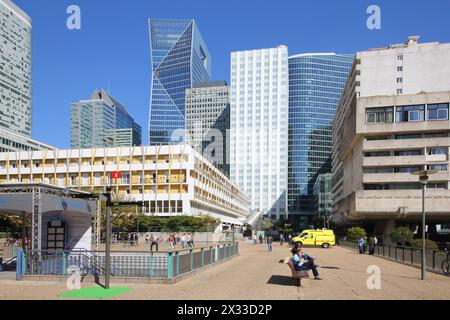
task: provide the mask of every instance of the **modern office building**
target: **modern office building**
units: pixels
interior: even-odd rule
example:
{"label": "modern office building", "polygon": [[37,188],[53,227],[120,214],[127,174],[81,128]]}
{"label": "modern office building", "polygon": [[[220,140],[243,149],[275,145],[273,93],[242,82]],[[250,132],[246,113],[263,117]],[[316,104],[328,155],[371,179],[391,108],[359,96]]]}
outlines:
{"label": "modern office building", "polygon": [[231,112],[230,147],[230,177],[251,196],[251,209],[263,215],[278,219],[286,215],[288,132],[288,48],[282,45],[275,48],[231,52],[231,79],[230,100]]}
{"label": "modern office building", "polygon": [[71,108],[71,148],[76,148],[80,149],[85,148],[123,146],[139,146],[142,142],[142,129],[129,114],[123,105],[109,94],[103,90],[95,90],[89,100],[83,100],[72,103]]}
{"label": "modern office building", "polygon": [[437,42],[419,43],[417,37],[409,37],[405,43],[357,53],[353,67],[333,123],[333,217],[336,223],[349,224],[355,223],[364,224],[382,237],[385,242],[389,241],[389,236],[396,225],[413,224],[420,224],[422,212],[422,195],[418,176],[411,173],[424,169],[437,170],[436,174],[430,175],[426,193],[426,211],[428,224],[450,222],[449,158],[450,138],[449,105],[450,101],[450,43],[441,44]]}
{"label": "modern office building", "polygon": [[21,151],[51,150],[55,149],[55,147],[42,143],[27,136],[21,135],[13,132],[9,130],[1,129],[0,127],[0,152]]}
{"label": "modern office building", "polygon": [[32,26],[30,17],[12,2],[8,0],[0,0],[0,110],[0,127],[31,138],[32,130],[32,53],[31,44]]}
{"label": "modern office building", "polygon": [[230,112],[229,89],[226,81],[211,81],[209,82],[195,84],[192,89],[186,89],[186,142],[192,146],[206,158],[214,164],[229,177],[229,161],[227,145],[227,139],[230,127]]}
{"label": "modern office building", "polygon": [[[103,192],[105,187],[111,185],[113,193],[120,195],[126,201],[143,201],[145,205],[145,214],[168,217],[179,215],[209,215],[220,219],[223,224],[241,226],[250,212],[250,198],[244,193],[218,169],[188,145],[169,145],[167,146],[151,146],[86,149],[52,150],[45,151],[0,153],[0,183],[43,183],[90,192]],[[111,172],[121,171],[121,179],[110,179]]]}
{"label": "modern office building", "polygon": [[289,119],[288,192],[288,204],[289,220],[302,229],[309,227],[317,217],[314,194],[314,184],[320,174],[331,172],[331,152],[332,144],[331,129],[333,118],[346,82],[355,56],[351,55],[329,53],[297,54],[289,57]]}
{"label": "modern office building", "polygon": [[329,226],[328,222],[331,217],[332,213],[333,204],[332,197],[332,173],[326,173],[324,174],[320,174],[317,178],[313,188],[313,192],[315,203],[314,210],[317,214],[317,220],[320,225],[328,228]]}
{"label": "modern office building", "polygon": [[149,145],[159,145],[181,143],[185,137],[185,99],[186,89],[191,88],[197,83],[209,81],[211,76],[211,57],[204,41],[194,20],[158,19],[149,19],[149,27],[151,54],[151,69],[152,73],[150,106],[149,111]]}

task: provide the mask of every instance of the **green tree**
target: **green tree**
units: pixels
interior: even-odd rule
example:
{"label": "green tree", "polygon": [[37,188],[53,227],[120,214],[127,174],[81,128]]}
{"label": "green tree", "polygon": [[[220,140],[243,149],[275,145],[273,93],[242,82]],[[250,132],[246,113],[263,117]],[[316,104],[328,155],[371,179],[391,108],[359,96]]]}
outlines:
{"label": "green tree", "polygon": [[410,242],[413,238],[414,235],[412,230],[408,227],[397,227],[391,235],[391,238],[393,241],[401,244],[401,246],[405,246],[405,244]]}
{"label": "green tree", "polygon": [[352,241],[356,241],[360,239],[361,237],[365,237],[366,235],[366,230],[360,227],[352,227],[348,229],[346,234],[347,236],[347,240]]}
{"label": "green tree", "polygon": [[271,230],[274,226],[274,224],[272,220],[267,218],[262,218],[260,224],[262,230],[267,231]]}

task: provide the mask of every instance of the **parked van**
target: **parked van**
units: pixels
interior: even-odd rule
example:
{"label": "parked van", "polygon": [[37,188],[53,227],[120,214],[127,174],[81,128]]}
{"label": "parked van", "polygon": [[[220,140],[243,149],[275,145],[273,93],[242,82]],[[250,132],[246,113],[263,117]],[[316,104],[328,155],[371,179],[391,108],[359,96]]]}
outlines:
{"label": "parked van", "polygon": [[300,235],[292,239],[293,244],[297,244],[303,246],[320,246],[324,248],[328,248],[331,246],[335,245],[336,241],[335,240],[335,236],[333,230],[325,229],[309,229],[303,231]]}

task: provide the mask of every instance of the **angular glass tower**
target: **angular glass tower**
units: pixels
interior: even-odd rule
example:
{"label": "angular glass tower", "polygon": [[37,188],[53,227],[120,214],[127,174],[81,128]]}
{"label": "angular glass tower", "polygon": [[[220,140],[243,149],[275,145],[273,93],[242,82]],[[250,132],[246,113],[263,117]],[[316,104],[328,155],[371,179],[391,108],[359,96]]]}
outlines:
{"label": "angular glass tower", "polygon": [[294,222],[300,222],[300,227],[307,228],[315,213],[314,185],[319,175],[331,172],[331,153],[332,143],[331,130],[333,118],[350,71],[354,59],[354,55],[340,55],[332,53],[322,53],[318,54],[302,54],[289,57],[289,115],[288,196],[288,208],[290,220]]}
{"label": "angular glass tower", "polygon": [[149,122],[149,144],[154,145],[178,143],[184,140],[185,120],[185,97],[186,89],[191,88],[197,83],[209,81],[211,76],[211,60],[209,52],[194,20],[162,19],[149,19],[149,25],[152,71]]}

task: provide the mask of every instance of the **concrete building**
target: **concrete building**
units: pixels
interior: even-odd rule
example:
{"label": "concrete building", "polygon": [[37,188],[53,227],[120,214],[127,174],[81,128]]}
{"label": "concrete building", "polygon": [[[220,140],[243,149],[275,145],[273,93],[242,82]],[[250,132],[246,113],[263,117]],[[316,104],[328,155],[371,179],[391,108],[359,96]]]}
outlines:
{"label": "concrete building", "polygon": [[230,143],[230,178],[239,184],[251,197],[251,209],[275,219],[286,216],[287,166],[288,138],[288,49],[285,45],[275,48],[233,52],[231,54],[231,85],[230,94],[231,116]]}
{"label": "concrete building", "polygon": [[[44,183],[89,192],[103,192],[105,187],[111,185],[112,191],[126,201],[143,201],[145,205],[145,214],[159,216],[194,215],[207,214],[220,219],[223,224],[241,226],[250,212],[250,198],[244,193],[218,169],[188,145],[172,145],[174,146],[126,147],[91,149],[48,150],[44,151],[0,153],[0,183]],[[121,171],[121,179],[110,179],[111,172]]]}
{"label": "concrete building", "polygon": [[142,129],[134,120],[123,105],[108,93],[103,90],[95,90],[89,100],[83,100],[72,103],[71,108],[71,148],[89,148],[102,147],[125,146],[139,146],[142,142]]}
{"label": "concrete building", "polygon": [[30,138],[32,134],[32,57],[31,40],[32,26],[30,17],[12,2],[8,0],[0,0],[0,25],[2,26],[0,30],[0,127],[21,134]]}
{"label": "concrete building", "polygon": [[226,81],[212,81],[210,82],[196,84],[190,89],[186,89],[186,142],[192,146],[205,157],[219,168],[229,177],[229,159],[227,147],[227,135],[230,128],[230,112],[229,89]]}
{"label": "concrete building", "polygon": [[186,89],[191,88],[197,83],[209,81],[211,76],[211,56],[194,20],[172,19],[149,19],[149,26],[152,76],[151,83],[151,91],[149,119],[149,145],[157,145],[176,144],[181,142],[185,137],[185,97]]}
{"label": "concrete building", "polygon": [[406,43],[357,53],[353,67],[333,123],[333,194],[334,200],[333,217],[336,222],[345,224],[360,223],[370,226],[387,241],[390,234],[396,225],[407,224],[418,224],[421,220],[422,201],[418,176],[410,174],[421,169],[435,169],[437,173],[431,176],[427,188],[427,220],[430,224],[450,221],[449,159],[450,135],[449,107],[450,97],[450,43],[442,44],[437,42],[425,43],[418,43],[418,37],[410,37]]}
{"label": "concrete building", "polygon": [[289,57],[289,131],[288,136],[289,140],[288,157],[288,203],[289,221],[301,229],[305,229],[314,224],[318,213],[315,209],[314,185],[319,175],[331,172],[331,160],[332,138],[331,130],[333,118],[348,77],[355,55],[328,53],[296,54]]}
{"label": "concrete building", "polygon": [[26,151],[47,150],[51,150],[55,149],[55,147],[48,145],[32,139],[26,136],[15,133],[11,131],[0,128],[0,152],[21,151],[19,150]]}

